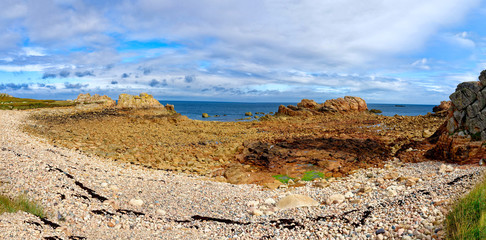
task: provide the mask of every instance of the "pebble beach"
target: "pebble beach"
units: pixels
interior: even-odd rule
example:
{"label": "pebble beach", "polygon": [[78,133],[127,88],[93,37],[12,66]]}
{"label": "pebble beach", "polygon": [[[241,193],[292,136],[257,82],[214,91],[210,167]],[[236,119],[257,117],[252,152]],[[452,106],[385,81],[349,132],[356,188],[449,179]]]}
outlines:
{"label": "pebble beach", "polygon": [[[346,177],[307,182],[302,187],[281,187],[272,191],[259,185],[247,184],[237,185],[212,181],[205,177],[145,168],[141,166],[104,159],[50,144],[46,140],[28,135],[22,131],[22,124],[27,123],[28,111],[0,111],[0,191],[5,194],[17,193],[24,194],[44,207],[48,216],[42,219],[24,212],[0,214],[0,239],[444,239],[442,222],[452,201],[469,191],[483,175],[484,167],[475,165],[453,165],[436,162],[404,163],[391,158],[383,168],[361,169]],[[280,200],[291,197],[293,201],[289,203]]]}

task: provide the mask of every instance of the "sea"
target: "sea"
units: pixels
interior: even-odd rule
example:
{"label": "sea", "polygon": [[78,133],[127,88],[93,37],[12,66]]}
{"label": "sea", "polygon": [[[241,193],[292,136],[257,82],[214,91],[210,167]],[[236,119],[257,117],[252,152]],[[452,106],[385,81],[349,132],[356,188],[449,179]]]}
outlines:
{"label": "sea", "polygon": [[[246,112],[251,112],[254,116],[258,113],[265,113],[257,116],[262,116],[265,114],[273,114],[278,111],[279,105],[297,105],[297,102],[281,103],[283,102],[275,103],[264,102],[256,103],[230,102],[189,101],[170,101],[158,100],[163,104],[171,104],[175,106],[175,111],[194,120],[213,121],[248,121],[248,116],[244,116]],[[400,115],[409,116],[426,115],[428,112],[432,112],[433,105],[392,104],[371,104],[367,104],[369,109],[377,109],[382,111],[381,115],[388,116]],[[201,117],[203,113],[207,113],[211,117],[207,118]]]}

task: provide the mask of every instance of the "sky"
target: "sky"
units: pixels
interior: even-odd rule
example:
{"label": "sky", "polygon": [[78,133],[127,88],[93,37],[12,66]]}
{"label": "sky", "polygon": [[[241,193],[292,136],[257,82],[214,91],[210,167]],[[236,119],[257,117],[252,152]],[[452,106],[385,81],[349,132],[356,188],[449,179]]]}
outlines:
{"label": "sky", "polygon": [[84,0],[0,0],[0,92],[20,97],[43,99],[74,99],[80,93],[103,94],[116,99],[120,93],[136,94],[146,92],[162,100],[253,102],[297,102],[305,97],[319,102],[343,96],[358,96],[371,103],[437,104],[450,96],[460,82],[477,80],[479,73],[486,68],[486,3],[478,0],[366,0],[237,0]]}

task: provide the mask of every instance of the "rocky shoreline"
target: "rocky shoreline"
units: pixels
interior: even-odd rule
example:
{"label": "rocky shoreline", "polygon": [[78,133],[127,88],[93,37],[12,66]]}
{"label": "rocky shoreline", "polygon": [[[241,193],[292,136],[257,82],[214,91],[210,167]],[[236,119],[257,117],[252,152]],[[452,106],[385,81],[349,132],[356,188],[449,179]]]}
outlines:
{"label": "rocky shoreline", "polygon": [[[202,177],[180,173],[176,174],[87,155],[77,150],[54,146],[45,140],[28,135],[21,130],[22,123],[26,122],[30,112],[0,111],[0,162],[0,191],[7,193],[23,193],[45,206],[49,217],[43,220],[25,213],[5,214],[0,216],[0,238],[7,239],[173,239],[305,239],[440,239],[444,236],[442,221],[451,201],[465,193],[482,177],[483,167],[475,165],[445,165],[439,162],[403,163],[396,159],[386,162],[383,168],[372,168],[356,170],[347,177],[305,183],[299,187],[281,188],[269,190],[257,185],[238,185],[209,181]],[[299,194],[309,197],[317,202],[318,206],[279,209],[281,199],[292,194]]]}

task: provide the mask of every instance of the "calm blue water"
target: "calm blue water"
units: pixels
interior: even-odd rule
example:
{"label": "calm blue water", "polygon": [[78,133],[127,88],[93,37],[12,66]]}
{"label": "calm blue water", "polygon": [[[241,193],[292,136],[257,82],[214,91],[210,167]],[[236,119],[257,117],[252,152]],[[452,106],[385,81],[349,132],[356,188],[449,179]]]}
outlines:
{"label": "calm blue water", "polygon": [[[169,101],[159,100],[164,105],[168,103],[174,105],[177,112],[190,118],[190,119],[210,121],[233,121],[245,118],[245,112],[251,112],[255,115],[256,112],[262,112],[266,114],[277,112],[279,105],[297,105],[297,103],[247,103],[225,102],[214,102],[192,101]],[[399,105],[391,104],[368,104],[368,109],[378,109],[382,111],[382,115],[388,116],[392,116],[396,114],[409,116],[424,115],[432,111],[433,105],[415,105],[403,104]],[[202,118],[202,113],[207,113],[212,117],[208,118]],[[217,118],[216,115],[220,115]]]}

